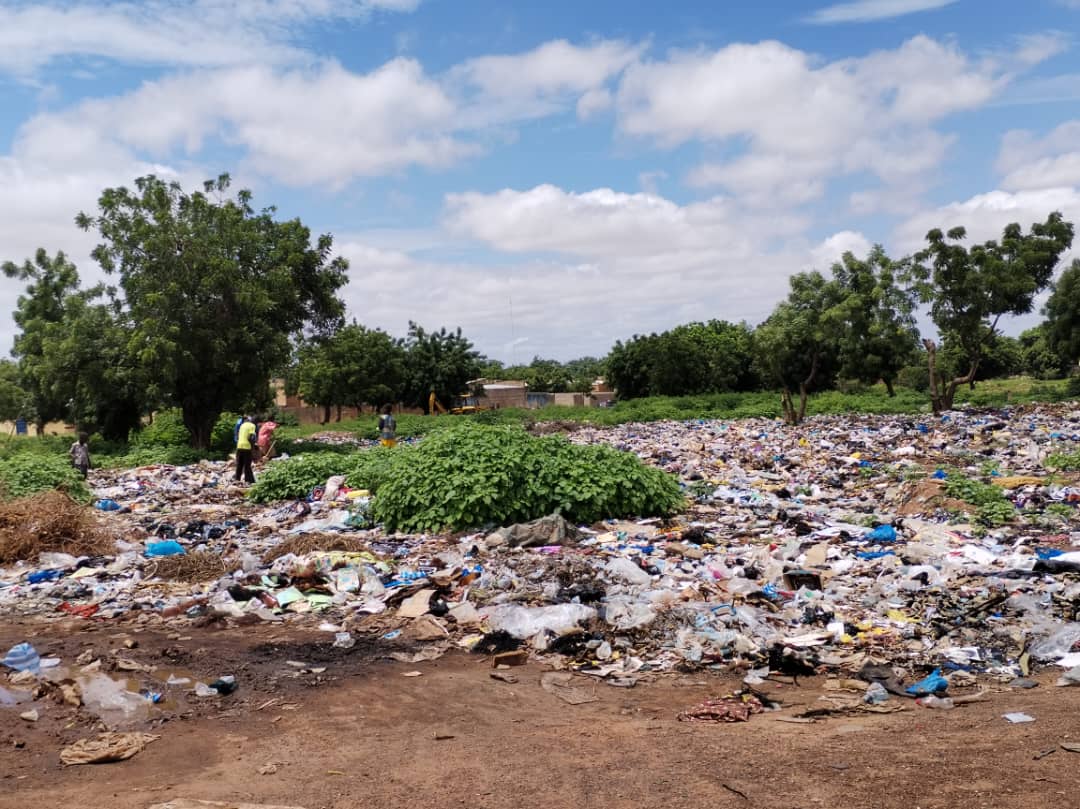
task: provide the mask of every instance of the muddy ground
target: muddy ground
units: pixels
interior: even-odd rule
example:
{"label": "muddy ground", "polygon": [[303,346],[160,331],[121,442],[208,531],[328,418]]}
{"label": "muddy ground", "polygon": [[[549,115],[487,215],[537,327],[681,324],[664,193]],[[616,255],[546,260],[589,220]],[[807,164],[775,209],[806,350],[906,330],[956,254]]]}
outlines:
{"label": "muddy ground", "polygon": [[[34,724],[17,718],[26,705],[0,709],[0,807],[108,807],[140,809],[178,797],[334,809],[359,806],[512,808],[729,807],[836,807],[902,809],[1075,807],[1080,793],[1080,754],[1063,750],[1060,743],[1080,740],[1080,688],[1054,688],[1055,671],[1041,674],[1039,688],[1021,691],[994,685],[989,700],[941,712],[917,707],[889,715],[839,716],[801,725],[781,721],[818,702],[824,677],[811,677],[777,688],[785,710],[753,716],[748,723],[723,725],[679,723],[676,712],[736,687],[735,678],[700,673],[663,675],[629,690],[595,684],[596,702],[570,706],[541,688],[539,665],[514,668],[517,684],[493,680],[489,659],[454,651],[432,662],[405,664],[385,660],[383,647],[362,643],[346,652],[329,648],[333,637],[272,627],[126,631],[103,623],[73,621],[60,625],[10,621],[0,627],[0,648],[27,638],[42,652],[70,660],[89,647],[105,661],[118,655],[158,669],[124,675],[150,686],[168,671],[204,678],[233,672],[241,686],[234,696],[169,700],[139,727],[162,737],[126,762],[64,768],[58,758],[62,746],[95,733],[94,718],[47,698],[36,702],[41,718]],[[1037,718],[1032,724],[1009,725],[1001,714],[1021,710]]]}

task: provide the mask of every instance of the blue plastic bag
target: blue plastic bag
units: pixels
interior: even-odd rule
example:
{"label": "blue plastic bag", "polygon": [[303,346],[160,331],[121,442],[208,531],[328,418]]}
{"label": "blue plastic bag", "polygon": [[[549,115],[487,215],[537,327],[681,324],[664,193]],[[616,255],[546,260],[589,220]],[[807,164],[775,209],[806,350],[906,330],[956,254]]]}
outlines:
{"label": "blue plastic bag", "polygon": [[119,503],[111,499],[99,499],[94,503],[94,507],[103,511],[118,511],[122,508]]}
{"label": "blue plastic bag", "polygon": [[897,534],[895,528],[889,524],[876,527],[864,535],[864,539],[873,542],[895,542],[897,538]]}
{"label": "blue plastic bag", "polygon": [[172,539],[167,541],[148,543],[146,549],[146,555],[150,557],[161,557],[186,554],[185,549],[177,542]]}
{"label": "blue plastic bag", "polygon": [[60,578],[64,575],[64,571],[52,569],[29,573],[28,580],[30,584],[35,584],[43,582],[52,581]]}
{"label": "blue plastic bag", "polygon": [[906,693],[918,696],[925,696],[946,691],[948,687],[948,682],[946,678],[942,676],[940,669],[935,669],[932,673],[922,680],[906,688]]}
{"label": "blue plastic bag", "polygon": [[866,560],[872,560],[886,557],[887,556],[895,556],[895,551],[891,550],[887,550],[883,551],[867,551],[857,552],[856,555],[859,559]]}
{"label": "blue plastic bag", "polygon": [[3,665],[16,671],[30,671],[36,674],[40,673],[40,658],[36,650],[31,644],[25,642],[16,645],[9,650],[2,662]]}

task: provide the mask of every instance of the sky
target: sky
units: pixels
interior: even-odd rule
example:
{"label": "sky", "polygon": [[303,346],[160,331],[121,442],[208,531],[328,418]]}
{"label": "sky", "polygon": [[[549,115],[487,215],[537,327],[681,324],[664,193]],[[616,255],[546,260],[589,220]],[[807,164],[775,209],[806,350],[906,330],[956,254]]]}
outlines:
{"label": "sky", "polygon": [[[919,249],[929,228],[965,226],[972,241],[993,238],[1011,221],[1026,227],[1056,210],[1080,224],[1080,0],[897,0],[716,2],[712,0],[548,0],[543,3],[469,0],[157,0],[146,2],[0,2],[0,260],[23,261],[40,248],[68,253],[87,283],[105,278],[89,256],[96,239],[73,225],[79,211],[94,212],[101,191],[152,173],[193,189],[224,172],[283,217],[300,217],[315,233],[332,232],[336,250],[352,263],[344,297],[350,318],[404,337],[410,319],[430,329],[459,327],[488,356],[509,363],[605,354],[615,341],[697,319],[761,322],[784,295],[791,273],[828,267],[847,249],[860,255],[879,242],[896,258]],[[14,310],[21,284],[0,278],[0,313]],[[16,328],[9,315],[0,314],[0,345],[10,347]],[[1034,315],[1006,325],[1012,333],[1038,320]]]}

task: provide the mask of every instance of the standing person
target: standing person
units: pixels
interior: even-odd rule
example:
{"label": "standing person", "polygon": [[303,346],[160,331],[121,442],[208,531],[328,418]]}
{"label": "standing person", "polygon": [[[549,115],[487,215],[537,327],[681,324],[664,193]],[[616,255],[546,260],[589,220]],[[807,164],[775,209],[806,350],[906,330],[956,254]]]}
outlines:
{"label": "standing person", "polygon": [[258,446],[260,459],[265,460],[269,457],[273,443],[273,435],[278,425],[272,419],[267,419],[260,424],[258,428],[257,446]]}
{"label": "standing person", "polygon": [[78,470],[85,480],[91,467],[91,462],[88,445],[88,435],[84,432],[79,433],[77,441],[72,444],[69,450],[69,454],[71,461],[73,467]]}
{"label": "standing person", "polygon": [[256,433],[256,428],[250,417],[245,415],[237,433],[236,452],[236,466],[235,479],[238,483],[242,478],[250,484],[255,482],[252,464],[252,457],[253,439]]}
{"label": "standing person", "polygon": [[392,447],[396,446],[396,421],[393,415],[393,409],[392,405],[388,404],[382,408],[382,414],[379,419],[378,426],[381,440],[380,442],[383,447]]}

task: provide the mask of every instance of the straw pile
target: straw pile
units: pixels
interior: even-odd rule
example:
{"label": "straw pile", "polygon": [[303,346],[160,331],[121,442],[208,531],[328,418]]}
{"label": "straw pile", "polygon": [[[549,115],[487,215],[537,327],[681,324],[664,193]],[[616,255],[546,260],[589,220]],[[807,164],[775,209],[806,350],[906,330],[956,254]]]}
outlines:
{"label": "straw pile", "polygon": [[77,503],[60,491],[49,491],[12,501],[0,503],[0,563],[7,564],[19,561],[35,561],[42,552],[60,552],[80,556],[112,555],[115,551],[115,540],[98,524],[96,516],[89,507]]}
{"label": "straw pile", "polygon": [[194,583],[199,583],[217,579],[239,566],[238,562],[235,566],[228,565],[221,555],[207,551],[196,551],[181,555],[168,557],[157,560],[147,569],[148,575],[166,580]]}
{"label": "straw pile", "polygon": [[312,533],[292,536],[267,551],[264,555],[262,560],[264,564],[270,564],[280,557],[290,554],[300,556],[317,551],[338,551],[356,553],[370,550],[368,542],[357,538],[331,533]]}

